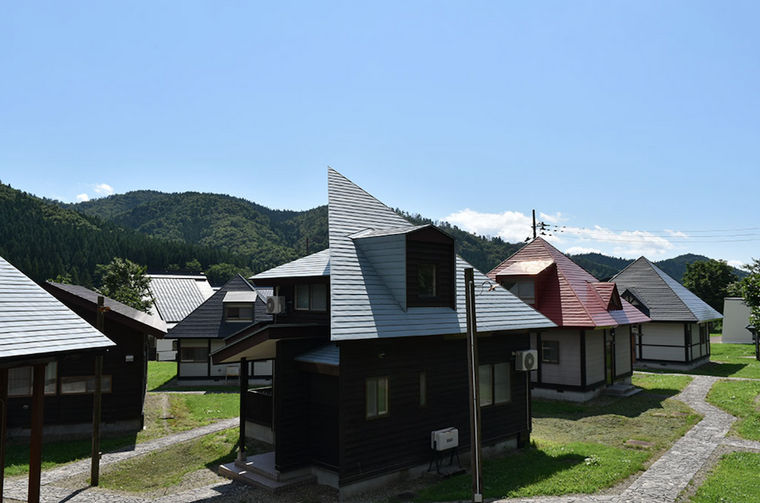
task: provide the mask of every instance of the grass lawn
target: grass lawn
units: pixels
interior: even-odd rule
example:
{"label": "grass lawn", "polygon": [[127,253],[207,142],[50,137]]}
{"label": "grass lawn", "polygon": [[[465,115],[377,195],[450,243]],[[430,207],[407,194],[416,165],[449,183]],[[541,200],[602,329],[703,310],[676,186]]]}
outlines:
{"label": "grass lawn", "polygon": [[[711,343],[711,351],[710,362],[695,369],[684,373],[692,374],[718,376],[719,377],[733,377],[760,378],[760,362],[755,360],[754,345],[746,344],[737,344]],[[667,372],[677,372],[675,371],[667,370]]]}
{"label": "grass lawn", "polygon": [[148,361],[147,382],[147,391],[156,391],[167,383],[176,376],[177,362],[152,361]]}
{"label": "grass lawn", "polygon": [[694,378],[686,375],[673,375],[651,374],[640,373],[636,372],[632,378],[632,384],[650,392],[671,396],[683,390]]}
{"label": "grass lawn", "polygon": [[[239,395],[230,393],[180,394],[169,393],[150,393],[146,396],[145,409],[145,429],[129,435],[104,436],[101,441],[102,452],[106,452],[183,431],[206,425],[217,420],[238,417],[239,413]],[[49,469],[59,465],[89,457],[91,450],[91,441],[88,437],[82,439],[58,442],[44,442],[42,469]],[[27,441],[8,443],[6,455],[6,475],[11,476],[28,473],[29,446]]]}
{"label": "grass lawn", "polygon": [[[610,486],[642,469],[650,453],[636,450],[611,447],[597,444],[577,442],[565,444],[540,441],[528,449],[517,451],[496,459],[486,460],[483,466],[484,498],[528,497],[539,495],[554,495],[595,492],[600,488]],[[471,496],[471,474],[463,474],[445,480],[419,492],[415,500],[422,502],[468,500]]]}
{"label": "grass lawn", "polygon": [[[486,498],[522,497],[579,493],[593,493],[612,486],[644,468],[647,461],[668,448],[702,417],[684,404],[667,398],[680,392],[692,379],[687,376],[672,376],[635,374],[633,382],[646,390],[629,398],[602,397],[583,404],[533,399],[533,447],[484,462],[484,485]],[[470,476],[466,474],[442,481],[419,492],[417,501],[436,501],[467,500],[470,488]],[[649,443],[648,448],[625,445],[629,439]]]}
{"label": "grass lawn", "polygon": [[177,485],[189,474],[205,468],[215,471],[219,464],[234,460],[238,435],[238,429],[230,429],[176,445],[119,463],[105,469],[100,480],[100,486],[105,488],[133,492],[149,492]]}
{"label": "grass lawn", "polygon": [[760,402],[760,381],[720,381],[715,384],[707,395],[707,401],[740,419],[731,427],[734,433],[744,438],[752,440],[760,440]]}
{"label": "grass lawn", "polygon": [[760,453],[734,452],[723,456],[720,461],[703,484],[697,491],[691,501],[697,503],[711,503],[715,502],[736,503],[760,503],[760,479],[757,475],[760,471]]}

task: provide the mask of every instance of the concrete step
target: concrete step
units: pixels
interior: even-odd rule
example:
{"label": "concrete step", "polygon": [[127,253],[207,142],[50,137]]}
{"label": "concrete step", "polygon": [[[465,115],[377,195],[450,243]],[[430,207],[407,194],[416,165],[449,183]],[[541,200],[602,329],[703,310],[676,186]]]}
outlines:
{"label": "concrete step", "polygon": [[627,383],[617,383],[610,386],[608,386],[603,390],[603,394],[611,396],[622,397],[628,397],[636,394],[642,391],[642,389]]}
{"label": "concrete step", "polygon": [[259,487],[274,493],[294,487],[316,483],[316,476],[308,472],[297,474],[292,474],[288,473],[286,480],[276,480],[272,478],[265,473],[263,474],[258,470],[250,470],[232,463],[221,465],[218,470],[219,475],[228,478]]}

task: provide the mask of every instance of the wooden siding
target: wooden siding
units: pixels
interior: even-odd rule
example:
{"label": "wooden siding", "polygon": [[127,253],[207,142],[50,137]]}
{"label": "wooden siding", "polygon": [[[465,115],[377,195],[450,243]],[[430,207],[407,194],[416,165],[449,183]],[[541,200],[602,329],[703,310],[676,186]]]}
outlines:
{"label": "wooden siding", "polygon": [[[451,426],[458,428],[461,449],[469,445],[469,429],[466,348],[464,338],[427,337],[423,338],[385,340],[341,343],[340,400],[340,484],[427,462],[430,458],[430,431]],[[527,399],[527,373],[515,372],[512,366],[511,381],[511,402],[482,408],[483,443],[487,445],[528,432],[529,418]],[[481,363],[513,362],[513,351],[529,348],[529,335],[496,335],[479,339],[479,354]],[[365,381],[368,377],[389,377],[389,416],[371,419],[365,418]],[[426,372],[427,390],[427,406],[419,405],[419,372]]]}
{"label": "wooden siding", "polygon": [[586,330],[586,353],[587,375],[586,374],[587,385],[597,383],[605,379],[604,352],[604,330]]}
{"label": "wooden siding", "polygon": [[[104,325],[104,333],[117,345],[103,355],[103,374],[111,376],[112,382],[112,392],[102,394],[102,422],[107,423],[126,421],[142,421],[143,408],[146,385],[147,359],[147,336],[107,319]],[[57,394],[45,396],[44,411],[44,425],[67,425],[92,423],[92,394],[59,394],[61,377],[84,377],[94,375],[94,355],[87,353],[58,358]],[[12,428],[26,428],[30,426],[31,412],[31,397],[9,397],[8,426]],[[94,323],[94,314],[78,308],[71,309],[85,319]],[[134,361],[126,362],[126,355],[133,355]]]}
{"label": "wooden siding", "polygon": [[[453,242],[444,243],[419,241],[411,237],[415,236],[411,235],[407,237],[406,249],[407,255],[406,279],[407,297],[406,302],[408,307],[419,307],[442,306],[455,308],[455,280],[454,275],[455,267]],[[436,298],[421,298],[418,294],[418,283],[417,272],[419,264],[436,264]]]}
{"label": "wooden siding", "polygon": [[581,386],[580,345],[580,331],[572,329],[557,329],[555,330],[548,330],[541,333],[541,341],[555,341],[559,342],[559,364],[543,363],[539,357],[539,365],[541,368],[541,384],[558,384],[572,386]]}
{"label": "wooden siding", "polygon": [[616,327],[615,342],[615,368],[616,376],[624,376],[632,372],[631,359],[631,349],[630,326],[626,325],[624,326]]}
{"label": "wooden siding", "polygon": [[319,453],[315,457],[310,447],[316,443],[311,440],[320,436],[334,436],[335,426],[326,422],[319,424],[310,424],[310,381],[314,375],[302,371],[295,357],[324,343],[322,339],[301,339],[297,340],[277,340],[277,356],[275,360],[274,379],[274,413],[275,463],[278,470],[283,471],[296,468],[311,463],[314,458],[322,461],[325,457]]}

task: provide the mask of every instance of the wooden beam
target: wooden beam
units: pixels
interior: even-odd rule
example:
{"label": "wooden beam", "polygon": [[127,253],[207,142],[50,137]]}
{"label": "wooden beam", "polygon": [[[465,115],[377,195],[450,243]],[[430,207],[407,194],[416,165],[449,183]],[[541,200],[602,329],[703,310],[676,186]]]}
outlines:
{"label": "wooden beam", "polygon": [[479,360],[478,356],[474,282],[473,268],[465,268],[464,273],[466,300],[467,340],[467,352],[469,387],[470,441],[472,476],[472,503],[481,503],[483,499],[483,490],[481,450],[481,411],[479,403]]}
{"label": "wooden beam", "polygon": [[[100,453],[100,436],[102,393],[102,375],[103,359],[102,355],[96,355],[94,365],[94,383],[93,406],[91,458],[91,475],[90,482],[91,486],[99,486]],[[104,305],[104,297],[99,295],[97,299],[98,305],[97,309],[96,328],[102,333],[104,330],[104,317],[106,309]]]}
{"label": "wooden beam", "polygon": [[6,368],[0,370],[0,424],[0,503],[3,501],[4,481],[5,453],[7,430],[7,410],[8,388],[8,369]]}
{"label": "wooden beam", "polygon": [[241,358],[239,376],[240,408],[239,441],[239,449],[238,458],[239,462],[244,463],[246,459],[245,449],[246,433],[246,419],[247,413],[246,409],[248,381],[248,363],[246,358]]}
{"label": "wooden beam", "polygon": [[40,497],[41,465],[42,445],[42,441],[44,417],[44,396],[45,364],[36,364],[33,368],[33,383],[32,406],[29,473],[28,486],[28,503],[39,503]]}

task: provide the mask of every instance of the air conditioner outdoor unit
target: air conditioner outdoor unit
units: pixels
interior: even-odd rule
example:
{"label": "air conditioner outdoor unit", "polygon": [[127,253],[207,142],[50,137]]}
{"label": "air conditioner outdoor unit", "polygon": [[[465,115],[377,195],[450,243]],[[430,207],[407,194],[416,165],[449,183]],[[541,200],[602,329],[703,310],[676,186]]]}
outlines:
{"label": "air conditioner outdoor unit", "polygon": [[431,448],[436,451],[444,451],[458,446],[458,432],[457,428],[450,427],[448,428],[436,430],[431,432]]}
{"label": "air conditioner outdoor unit", "polygon": [[516,358],[515,367],[517,371],[530,371],[538,369],[538,357],[537,350],[525,350],[516,352]]}
{"label": "air conditioner outdoor unit", "polygon": [[286,303],[285,301],[285,297],[281,296],[268,296],[266,300],[266,305],[267,313],[272,314],[279,314],[284,312]]}

